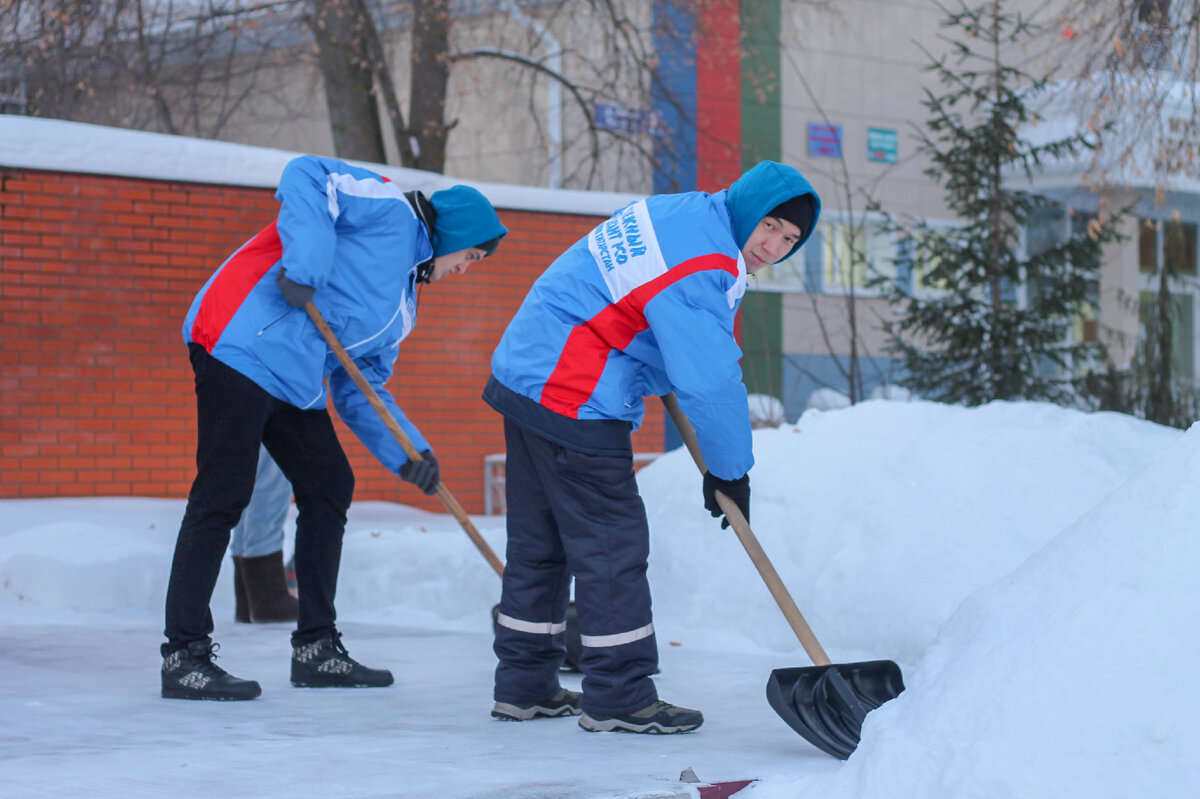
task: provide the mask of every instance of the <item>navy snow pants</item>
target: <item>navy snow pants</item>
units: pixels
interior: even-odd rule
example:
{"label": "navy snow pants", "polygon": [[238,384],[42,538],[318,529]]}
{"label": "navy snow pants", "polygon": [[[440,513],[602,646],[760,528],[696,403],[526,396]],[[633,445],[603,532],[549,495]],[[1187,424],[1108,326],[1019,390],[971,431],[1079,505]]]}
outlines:
{"label": "navy snow pants", "polygon": [[641,709],[658,699],[651,676],[657,669],[657,647],[651,617],[651,602],[647,573],[649,533],[644,506],[637,489],[631,456],[591,456],[546,440],[506,419],[507,557],[494,650],[499,660],[495,680],[494,700],[512,703],[534,702],[552,696],[559,688],[558,671],[565,657],[564,630],[571,575],[575,577],[575,598],[583,647],[579,665],[584,674],[582,706],[589,714],[620,715]]}

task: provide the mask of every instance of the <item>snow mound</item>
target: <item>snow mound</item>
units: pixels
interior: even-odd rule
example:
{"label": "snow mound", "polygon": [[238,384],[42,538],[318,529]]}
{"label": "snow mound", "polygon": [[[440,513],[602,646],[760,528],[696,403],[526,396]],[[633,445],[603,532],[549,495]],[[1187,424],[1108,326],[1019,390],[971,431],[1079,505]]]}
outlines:
{"label": "snow mound", "polygon": [[1200,605],[1200,536],[1195,535],[1200,508],[1200,427],[1196,427],[1159,458],[1001,580],[972,594],[946,624],[908,681],[908,691],[868,716],[861,747],[840,772],[791,785],[778,784],[747,794],[754,799],[817,794],[829,799],[890,799],[897,796],[1052,796],[1111,797],[1157,796],[1169,784],[1172,796],[1200,796],[1200,734],[1194,721],[1200,693],[1194,670],[1200,659],[1200,628],[1193,614]]}

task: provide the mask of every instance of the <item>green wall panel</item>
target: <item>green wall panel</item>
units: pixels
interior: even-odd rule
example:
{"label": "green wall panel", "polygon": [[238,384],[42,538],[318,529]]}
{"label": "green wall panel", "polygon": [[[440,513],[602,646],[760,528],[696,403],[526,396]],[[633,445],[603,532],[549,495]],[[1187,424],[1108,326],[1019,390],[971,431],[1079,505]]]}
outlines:
{"label": "green wall panel", "polygon": [[763,160],[781,160],[781,95],[780,52],[781,8],[780,0],[742,0],[740,7],[741,41],[741,155],[743,171]]}
{"label": "green wall panel", "polygon": [[783,400],[782,309],[782,295],[776,292],[746,291],[740,310],[741,322],[741,344],[744,355],[742,364],[745,382],[749,393],[767,394]]}

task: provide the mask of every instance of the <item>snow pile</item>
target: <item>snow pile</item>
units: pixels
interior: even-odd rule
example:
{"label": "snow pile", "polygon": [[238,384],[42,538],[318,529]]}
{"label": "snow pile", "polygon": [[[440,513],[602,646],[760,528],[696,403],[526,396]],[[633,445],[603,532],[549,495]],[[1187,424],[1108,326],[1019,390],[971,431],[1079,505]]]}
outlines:
{"label": "snow pile", "polygon": [[[888,658],[909,666],[929,647],[941,625],[971,592],[1004,576],[1101,500],[1181,433],[1117,414],[1085,414],[1045,404],[994,403],[976,410],[930,403],[869,401],[843,411],[805,413],[796,425],[755,432],[756,464],[751,474],[751,526],[814,632],[835,661]],[[638,473],[652,529],[651,583],[654,590],[657,627],[684,625],[696,636],[718,633],[777,651],[796,650],[795,638],[732,532],[713,526],[702,506],[699,475],[685,451],[670,452]]]}
{"label": "snow pile", "polygon": [[[397,672],[397,690],[371,693],[297,691],[288,686],[286,627],[233,625],[229,568],[223,570],[212,604],[225,667],[263,681],[264,697],[243,707],[179,705],[156,697],[157,656],[165,585],[183,500],[100,499],[0,501],[0,618],[5,646],[0,648],[0,706],[8,741],[0,766],[0,794],[98,792],[118,796],[176,794],[182,774],[198,796],[235,788],[264,798],[295,792],[283,775],[299,760],[333,759],[338,769],[305,777],[311,791],[345,795],[530,796],[682,796],[676,776],[688,765],[707,781],[760,777],[746,799],[941,797],[1147,797],[1200,795],[1200,683],[1192,676],[1200,659],[1200,535],[1200,427],[1186,434],[1116,414],[1087,414],[1036,403],[996,403],[971,410],[926,402],[869,401],[844,410],[806,412],[797,424],[756,431],[751,527],[834,662],[887,658],[901,664],[909,690],[868,716],[860,749],[844,764],[816,752],[775,717],[761,694],[769,669],[810,662],[736,539],[702,509],[700,476],[685,450],[668,453],[638,473],[653,532],[650,573],[663,670],[657,679],[663,698],[702,708],[708,721],[697,734],[656,739],[581,734],[570,721],[498,726],[485,717],[491,691],[490,612],[501,583],[449,514],[430,514],[392,503],[358,503],[350,510],[337,604],[354,655]],[[475,517],[480,532],[503,557],[503,518]],[[547,750],[563,765],[545,769]]]}
{"label": "snow pile", "polygon": [[1193,796],[1200,794],[1200,736],[1195,721],[1200,695],[1194,669],[1200,660],[1200,628],[1194,616],[1200,600],[1200,536],[1195,535],[1200,509],[1200,428],[1195,428],[1164,455],[1000,581],[974,593],[951,618],[910,676],[907,693],[869,715],[861,748],[840,772],[749,792],[748,798],[820,795],[828,799],[910,796],[1069,797]]}

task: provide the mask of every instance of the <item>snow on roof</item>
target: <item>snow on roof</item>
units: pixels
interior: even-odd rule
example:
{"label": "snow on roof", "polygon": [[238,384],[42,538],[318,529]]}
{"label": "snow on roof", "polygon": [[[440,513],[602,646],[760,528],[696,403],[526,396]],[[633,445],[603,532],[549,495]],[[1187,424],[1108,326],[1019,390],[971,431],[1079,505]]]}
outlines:
{"label": "snow on roof", "polygon": [[[9,167],[255,187],[274,188],[286,162],[304,153],[263,147],[65,121],[0,114],[0,167]],[[497,207],[513,210],[547,211],[606,216],[643,196],[635,194],[553,189],[455,179],[444,175],[394,166],[357,162],[405,186],[428,193],[460,182],[479,188]]]}

